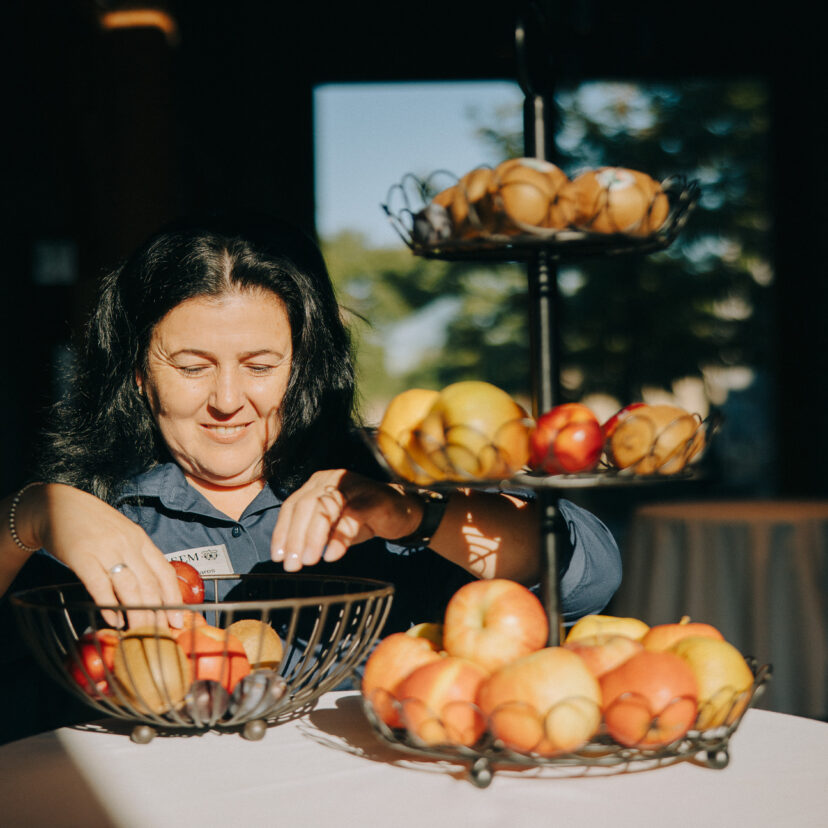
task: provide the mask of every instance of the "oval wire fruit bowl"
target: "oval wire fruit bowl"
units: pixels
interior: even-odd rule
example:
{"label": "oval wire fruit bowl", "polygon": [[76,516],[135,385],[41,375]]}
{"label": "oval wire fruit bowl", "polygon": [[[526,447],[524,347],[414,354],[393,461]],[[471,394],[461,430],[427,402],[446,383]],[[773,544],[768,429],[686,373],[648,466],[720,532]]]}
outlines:
{"label": "oval wire fruit bowl", "polygon": [[461,237],[453,235],[450,221],[442,208],[432,203],[432,199],[439,191],[458,184],[459,178],[447,170],[437,170],[424,179],[410,173],[390,187],[385,202],[381,206],[401,239],[418,256],[448,260],[479,260],[485,258],[504,261],[521,260],[543,250],[555,259],[634,253],[648,253],[668,247],[684,226],[701,193],[699,182],[689,181],[683,176],[671,176],[660,183],[670,206],[666,219],[655,232],[645,235],[629,233],[601,233],[577,228],[551,229],[510,221],[520,232],[502,233],[488,229],[476,212],[474,203],[468,203],[468,226]]}
{"label": "oval wire fruit bowl", "polygon": [[[359,666],[379,636],[389,612],[394,590],[390,584],[363,578],[250,573],[243,575],[206,576],[205,585],[214,597],[231,587],[223,599],[171,607],[115,605],[104,607],[95,604],[82,584],[76,583],[30,589],[10,597],[24,636],[39,662],[52,678],[103,716],[135,721],[131,740],[146,743],[160,730],[203,730],[217,727],[239,730],[246,739],[260,739],[269,725],[308,709],[319,696],[338,687]],[[234,621],[251,618],[269,625],[277,632],[283,644],[281,661],[271,667],[254,669],[228,689],[216,680],[198,678],[195,653],[181,656],[169,637],[164,611],[169,609],[189,611],[183,632],[193,634],[200,626],[195,613],[201,613],[208,625],[225,629]],[[104,683],[100,687],[81,658],[79,646],[83,636],[108,628],[100,613],[104,608],[120,613],[148,611],[155,620],[148,628],[115,630],[119,647],[138,636],[144,649],[144,663],[150,665],[149,677],[135,675],[122,656],[120,673],[103,663]],[[162,653],[168,646],[190,663],[187,678],[197,677],[186,687],[175,681]],[[228,675],[230,658],[227,633],[217,640],[214,654],[220,677]],[[103,661],[101,641],[93,645]]]}
{"label": "oval wire fruit bowl", "polygon": [[[469,778],[474,785],[481,788],[488,786],[497,768],[547,768],[558,771],[575,768],[584,770],[594,768],[608,772],[620,773],[653,768],[690,760],[713,769],[722,769],[729,764],[729,741],[748,709],[757,702],[773,672],[770,664],[758,668],[755,659],[747,658],[754,675],[753,685],[719,708],[722,724],[705,730],[698,729],[698,722],[702,722],[707,714],[707,708],[700,709],[695,726],[670,743],[656,746],[619,744],[609,736],[603,723],[597,733],[587,742],[575,750],[549,755],[513,750],[492,735],[488,726],[479,740],[471,746],[455,744],[428,744],[408,729],[393,729],[380,719],[369,699],[362,697],[363,710],[376,735],[382,742],[399,751],[424,760],[439,760],[469,766]],[[554,736],[545,733],[544,723],[556,709],[570,704],[571,700],[564,700],[543,715],[533,710],[542,740],[555,741]],[[445,724],[436,713],[428,723],[450,734],[452,724]],[[405,722],[405,704],[394,700],[394,705]],[[658,727],[658,716],[650,721],[648,733]],[[481,717],[480,711],[474,705],[467,705]]]}
{"label": "oval wire fruit bowl", "polygon": [[[375,428],[364,428],[361,433],[377,462],[392,480],[403,485],[413,485],[437,489],[462,485],[500,486],[508,483],[527,488],[574,488],[599,485],[623,485],[668,480],[685,480],[694,476],[710,445],[712,437],[721,424],[721,416],[715,412],[704,419],[699,414],[688,414],[696,423],[696,429],[664,456],[656,456],[656,448],[660,438],[673,424],[652,431],[649,445],[643,447],[635,463],[629,467],[621,469],[614,466],[610,459],[608,439],[597,467],[589,471],[550,475],[542,471],[527,467],[510,471],[508,459],[497,443],[497,434],[492,440],[478,433],[477,442],[482,446],[476,455],[462,444],[452,442],[450,429],[443,443],[427,436],[419,442],[416,453],[390,435]],[[465,438],[475,430],[468,426],[459,426]],[[531,428],[535,421],[525,420],[527,427]],[[647,473],[638,473],[638,468],[648,468]],[[636,419],[633,413],[628,419]]]}

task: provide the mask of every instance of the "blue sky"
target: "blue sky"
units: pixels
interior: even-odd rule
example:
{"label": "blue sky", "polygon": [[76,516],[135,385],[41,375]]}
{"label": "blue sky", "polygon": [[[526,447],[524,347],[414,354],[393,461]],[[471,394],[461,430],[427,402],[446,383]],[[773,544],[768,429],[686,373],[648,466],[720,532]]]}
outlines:
{"label": "blue sky", "polygon": [[507,81],[478,82],[385,83],[325,85],[318,87],[314,92],[317,224],[320,235],[324,237],[344,229],[359,229],[377,246],[394,246],[402,243],[380,207],[390,188],[408,172],[422,177],[441,168],[459,175],[480,164],[496,162],[491,150],[474,135],[475,123],[469,115],[470,110],[476,110],[482,120],[492,125],[497,111],[506,104],[514,104],[515,119],[499,123],[507,130],[520,129],[520,104],[524,97],[517,83]]}

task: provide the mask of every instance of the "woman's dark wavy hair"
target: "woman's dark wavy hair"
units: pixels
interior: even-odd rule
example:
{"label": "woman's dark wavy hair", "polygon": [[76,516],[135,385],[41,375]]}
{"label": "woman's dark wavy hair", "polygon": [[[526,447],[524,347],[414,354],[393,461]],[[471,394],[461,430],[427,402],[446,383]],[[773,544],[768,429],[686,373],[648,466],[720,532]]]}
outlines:
{"label": "woman's dark wavy hair", "polygon": [[286,305],[292,332],[292,362],[289,383],[280,411],[281,431],[265,458],[265,475],[276,488],[287,492],[302,484],[315,469],[348,466],[355,398],[350,342],[321,252],[310,238],[292,226],[277,220],[233,221],[214,219],[204,222],[174,224],[153,236],[119,267],[102,279],[98,300],[82,335],[70,397],[55,407],[53,420],[39,453],[39,478],[72,484],[111,502],[126,479],[170,458],[145,399],[136,386],[136,370],[145,370],[151,334],[159,319],[183,301],[198,296],[219,296],[229,291],[265,289],[277,295]]}

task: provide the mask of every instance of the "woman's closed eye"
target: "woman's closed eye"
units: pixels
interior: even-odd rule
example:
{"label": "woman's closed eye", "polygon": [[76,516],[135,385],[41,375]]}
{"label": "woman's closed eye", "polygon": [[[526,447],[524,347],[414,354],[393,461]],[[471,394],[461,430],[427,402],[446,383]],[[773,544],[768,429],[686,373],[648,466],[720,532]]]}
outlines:
{"label": "woman's closed eye", "polygon": [[185,376],[195,377],[206,373],[212,366],[205,364],[198,364],[196,365],[182,365],[176,366],[177,370]]}
{"label": "woman's closed eye", "polygon": [[258,376],[264,376],[274,371],[279,365],[265,364],[248,364],[244,367],[251,373]]}

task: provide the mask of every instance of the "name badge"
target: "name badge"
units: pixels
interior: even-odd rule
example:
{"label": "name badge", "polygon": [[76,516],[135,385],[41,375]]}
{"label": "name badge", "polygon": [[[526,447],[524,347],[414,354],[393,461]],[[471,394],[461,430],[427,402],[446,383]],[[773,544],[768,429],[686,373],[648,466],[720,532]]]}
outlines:
{"label": "name badge", "polygon": [[165,554],[167,560],[179,560],[190,564],[196,568],[202,577],[216,575],[233,574],[234,570],[225,544],[220,544],[184,550]]}

